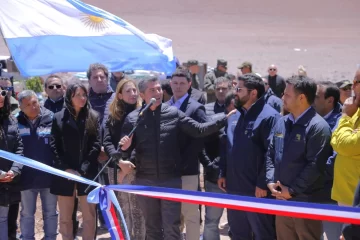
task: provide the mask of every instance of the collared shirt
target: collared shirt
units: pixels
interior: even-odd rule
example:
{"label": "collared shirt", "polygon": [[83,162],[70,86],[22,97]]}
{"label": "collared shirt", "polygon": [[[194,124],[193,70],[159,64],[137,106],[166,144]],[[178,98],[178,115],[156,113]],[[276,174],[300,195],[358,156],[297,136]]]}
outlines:
{"label": "collared shirt", "polygon": [[326,121],[327,120],[333,112],[334,109],[332,110],[327,114],[323,117]]}
{"label": "collared shirt", "polygon": [[49,97],[48,99],[54,103],[61,101],[65,98],[62,97],[58,98],[60,99],[54,100]]}
{"label": "collared shirt", "polygon": [[303,112],[296,120],[293,115],[293,114],[290,113],[289,115],[289,119],[293,122],[294,125],[303,115],[305,115],[307,111],[309,111],[310,108],[311,110],[311,106]]}
{"label": "collared shirt", "polygon": [[184,101],[189,95],[187,92],[186,94],[175,102],[174,101],[174,97],[171,97],[170,101],[169,99],[169,104],[172,106],[174,106],[179,109],[180,109],[181,106]]}

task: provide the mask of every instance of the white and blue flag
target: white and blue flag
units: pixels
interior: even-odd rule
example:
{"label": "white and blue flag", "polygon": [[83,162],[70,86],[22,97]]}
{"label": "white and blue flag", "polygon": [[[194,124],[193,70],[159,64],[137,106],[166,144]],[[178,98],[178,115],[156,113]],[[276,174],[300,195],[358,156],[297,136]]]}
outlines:
{"label": "white and blue flag", "polygon": [[89,65],[96,62],[105,64],[111,72],[126,70],[145,70],[161,72],[171,74],[175,68],[175,63],[172,48],[172,40],[153,34],[146,34],[122,19],[99,8],[89,5],[77,0],[7,0],[1,1],[0,14],[0,25],[2,33],[11,54],[21,74],[26,77],[31,76],[39,76],[59,72],[79,72],[86,71]]}

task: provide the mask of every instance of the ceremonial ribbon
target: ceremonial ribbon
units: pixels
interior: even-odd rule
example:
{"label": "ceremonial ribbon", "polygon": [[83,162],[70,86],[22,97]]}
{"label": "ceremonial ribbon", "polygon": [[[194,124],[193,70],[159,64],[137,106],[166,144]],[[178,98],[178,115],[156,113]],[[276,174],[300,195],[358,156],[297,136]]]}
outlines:
{"label": "ceremonial ribbon", "polygon": [[[86,184],[89,184],[97,187],[88,196],[88,201],[94,203],[103,202],[103,209],[107,210],[109,215],[111,214],[111,201],[120,213],[121,219],[125,225],[125,223],[122,212],[113,190],[146,196],[166,200],[191,203],[223,208],[268,214],[292,217],[313,219],[355,224],[360,225],[360,208],[348,207],[334,205],[289,201],[284,201],[272,199],[250,197],[244,196],[225,194],[206,192],[192,191],[177,189],[165,188],[148,186],[128,185],[114,185],[102,186],[98,183],[92,181],[45,165],[34,160],[0,150],[0,157],[43,171]],[[118,230],[115,221],[113,225],[108,225],[110,233]],[[113,239],[117,239],[121,237],[121,232],[118,235],[114,234]],[[127,228],[125,227],[126,238],[129,240]]]}

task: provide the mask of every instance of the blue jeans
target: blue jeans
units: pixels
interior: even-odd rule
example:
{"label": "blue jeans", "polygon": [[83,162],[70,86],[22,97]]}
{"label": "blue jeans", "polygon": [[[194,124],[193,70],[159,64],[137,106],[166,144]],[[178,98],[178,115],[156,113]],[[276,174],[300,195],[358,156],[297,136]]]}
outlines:
{"label": "blue jeans", "polygon": [[23,240],[35,240],[34,235],[35,222],[36,202],[38,194],[40,194],[40,197],[42,206],[44,226],[45,240],[56,240],[57,234],[58,216],[56,206],[57,208],[57,199],[56,195],[51,194],[49,188],[42,189],[32,189],[21,191],[21,202],[20,223],[21,231]]}
{"label": "blue jeans", "polygon": [[3,240],[8,240],[8,215],[9,207],[1,206],[0,207],[0,239]]}
{"label": "blue jeans", "polygon": [[[222,208],[210,207],[206,206],[205,209],[205,223],[204,227],[203,240],[220,240],[219,223],[224,209]],[[208,181],[205,181],[205,191],[207,192],[224,193],[217,185]]]}

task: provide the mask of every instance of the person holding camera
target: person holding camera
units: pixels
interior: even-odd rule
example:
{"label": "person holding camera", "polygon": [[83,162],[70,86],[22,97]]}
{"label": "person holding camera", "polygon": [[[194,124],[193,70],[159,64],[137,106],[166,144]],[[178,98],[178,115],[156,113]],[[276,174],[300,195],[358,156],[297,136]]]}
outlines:
{"label": "person holding camera", "polygon": [[[51,132],[52,136],[50,144],[54,154],[55,154],[54,167],[67,172],[90,179],[92,179],[96,176],[98,163],[97,162],[101,146],[98,114],[92,110],[88,100],[88,93],[86,87],[80,83],[75,83],[68,86],[65,96],[65,108],[54,115]],[[54,177],[51,186],[51,193],[57,195],[60,215],[60,227],[59,231],[64,240],[74,240],[72,215],[74,207],[74,200],[77,195],[80,203],[83,219],[83,225],[82,238],[85,240],[92,240],[95,238],[96,224],[96,214],[95,205],[87,202],[87,194],[85,190],[88,186],[60,177]]]}
{"label": "person holding camera", "polygon": [[[16,203],[20,202],[20,186],[18,180],[23,165],[0,158],[0,240],[6,240],[14,237],[8,233],[9,208]],[[23,155],[23,145],[15,118],[11,116],[11,112],[10,99],[5,89],[1,86],[0,95],[0,149],[6,151],[20,155]]]}

